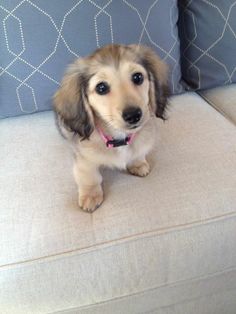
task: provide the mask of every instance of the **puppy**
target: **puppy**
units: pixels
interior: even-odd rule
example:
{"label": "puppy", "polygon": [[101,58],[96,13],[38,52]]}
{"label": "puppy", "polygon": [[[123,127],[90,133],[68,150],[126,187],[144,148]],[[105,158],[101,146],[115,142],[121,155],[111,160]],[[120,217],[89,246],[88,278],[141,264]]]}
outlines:
{"label": "puppy", "polygon": [[150,170],[146,157],[152,148],[155,135],[155,116],[165,120],[165,110],[168,100],[167,67],[151,49],[143,46],[135,45],[109,45],[95,51],[92,55],[77,60],[70,66],[62,81],[61,87],[54,96],[54,108],[56,113],[57,121],[61,134],[71,142],[75,152],[74,176],[78,186],[78,204],[84,211],[93,212],[103,201],[102,177],[99,171],[100,166],[123,169],[127,169],[129,173],[142,177],[146,176]]}

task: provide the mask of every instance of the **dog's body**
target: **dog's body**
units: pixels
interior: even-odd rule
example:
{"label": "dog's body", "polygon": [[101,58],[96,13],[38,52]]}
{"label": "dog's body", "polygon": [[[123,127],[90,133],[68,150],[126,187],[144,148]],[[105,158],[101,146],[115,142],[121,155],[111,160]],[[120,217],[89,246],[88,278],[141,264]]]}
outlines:
{"label": "dog's body", "polygon": [[[140,176],[146,176],[150,170],[146,158],[153,146],[155,133],[155,116],[163,119],[167,100],[167,73],[165,65],[160,60],[149,48],[133,45],[129,46],[111,45],[98,50],[92,55],[86,58],[77,60],[69,69],[63,80],[61,88],[54,97],[54,103],[58,124],[62,134],[71,141],[76,155],[76,161],[74,167],[74,175],[79,188],[79,206],[88,211],[94,211],[103,201],[102,180],[99,170],[100,166],[123,169],[127,169],[130,173]],[[106,146],[115,146],[110,148]]]}

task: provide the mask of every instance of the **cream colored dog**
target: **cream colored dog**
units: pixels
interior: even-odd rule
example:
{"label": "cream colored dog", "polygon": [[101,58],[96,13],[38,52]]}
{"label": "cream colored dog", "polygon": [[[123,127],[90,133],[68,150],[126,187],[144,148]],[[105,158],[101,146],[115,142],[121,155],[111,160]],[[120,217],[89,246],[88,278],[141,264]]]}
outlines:
{"label": "cream colored dog", "polygon": [[97,50],[90,56],[76,60],[69,68],[63,79],[61,87],[54,96],[54,106],[60,131],[73,145],[76,156],[74,171],[75,178],[78,185],[79,199],[79,206],[86,211],[92,212],[103,202],[102,178],[98,168],[102,166],[126,169],[132,174],[143,177],[149,173],[150,169],[146,157],[152,148],[155,136],[154,123],[155,116],[164,119],[164,113],[167,103],[168,92],[167,81],[167,67],[150,48],[136,45],[125,46],[121,45],[110,45]]}

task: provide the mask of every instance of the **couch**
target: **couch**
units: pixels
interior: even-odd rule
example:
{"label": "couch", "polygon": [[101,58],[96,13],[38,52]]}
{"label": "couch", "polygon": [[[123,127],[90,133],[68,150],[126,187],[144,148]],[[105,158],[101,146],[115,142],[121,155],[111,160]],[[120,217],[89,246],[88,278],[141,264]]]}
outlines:
{"label": "couch", "polygon": [[[63,0],[57,6],[55,1],[14,1],[4,0],[1,4],[2,31],[4,42],[0,49],[2,54],[0,78],[0,184],[0,314],[74,313],[111,314],[155,313],[160,314],[236,314],[236,97],[234,48],[236,47],[234,34],[236,7],[234,1],[198,1],[198,6],[190,1],[117,1],[87,1]],[[70,58],[87,53],[97,46],[113,41],[126,43],[139,41],[152,46],[170,66],[170,82],[172,94],[166,123],[157,119],[157,146],[149,157],[152,171],[146,178],[139,178],[114,170],[103,169],[105,197],[105,203],[91,215],[82,211],[77,206],[77,190],[72,173],[73,156],[65,141],[56,130],[50,99],[57,87],[66,62]],[[209,41],[218,21],[213,28],[206,24],[205,14],[224,22],[221,41],[217,40],[218,49],[203,48],[196,30],[206,27]],[[79,15],[96,28],[83,28],[79,35],[85,43],[80,47],[72,46],[80,19],[75,18]],[[159,29],[154,32],[157,16],[163,17],[160,23],[166,23],[165,17],[169,17],[164,38]],[[52,46],[45,55],[45,50],[53,41],[48,26],[56,28],[56,49]],[[127,20],[133,22],[125,34],[121,28]],[[218,68],[209,63],[220,64],[226,58],[224,66]],[[225,45],[232,50],[226,49],[225,56],[220,51]],[[29,25],[36,31],[32,36]],[[38,25],[44,30],[40,36]],[[92,37],[84,38],[86,32]],[[113,32],[109,33],[111,22]],[[206,34],[202,29],[198,34]],[[207,57],[212,61],[202,60]]]}

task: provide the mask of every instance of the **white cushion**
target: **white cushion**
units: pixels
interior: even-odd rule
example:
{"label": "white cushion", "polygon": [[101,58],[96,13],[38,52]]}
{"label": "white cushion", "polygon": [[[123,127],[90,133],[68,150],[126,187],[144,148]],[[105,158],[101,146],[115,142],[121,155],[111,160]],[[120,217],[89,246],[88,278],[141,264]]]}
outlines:
{"label": "white cushion", "polygon": [[[234,271],[236,267],[236,192],[236,127],[193,92],[173,98],[169,114],[170,118],[165,124],[157,120],[162,139],[150,158],[153,170],[147,178],[139,178],[116,171],[104,170],[104,185],[106,198],[103,206],[91,215],[83,212],[77,208],[77,190],[72,175],[72,154],[64,139],[57,132],[51,112],[17,118],[5,119],[0,122],[0,187],[1,191],[0,204],[0,312],[12,314],[17,313],[46,313],[75,308],[77,314],[81,307],[142,293],[165,286],[178,285],[196,280]],[[173,304],[173,299],[167,293],[165,306]],[[203,289],[199,293],[199,298],[210,292]],[[235,280],[229,289],[236,289]],[[129,313],[137,313],[131,309]]]}
{"label": "white cushion", "polygon": [[235,124],[236,124],[236,84],[230,84],[232,85],[223,86],[201,91],[200,93],[205,100],[210,104],[217,110],[224,115]]}

